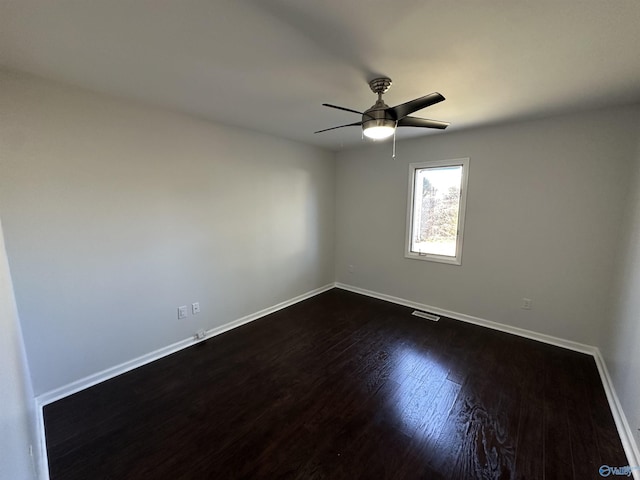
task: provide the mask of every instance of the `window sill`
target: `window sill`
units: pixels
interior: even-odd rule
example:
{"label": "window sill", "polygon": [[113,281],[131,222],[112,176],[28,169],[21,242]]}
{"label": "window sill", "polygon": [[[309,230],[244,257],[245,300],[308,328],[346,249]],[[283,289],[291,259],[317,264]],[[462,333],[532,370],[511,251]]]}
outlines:
{"label": "window sill", "polygon": [[461,266],[461,257],[449,257],[440,255],[428,254],[420,254],[408,252],[405,252],[404,257],[410,259],[428,261],[447,264]]}

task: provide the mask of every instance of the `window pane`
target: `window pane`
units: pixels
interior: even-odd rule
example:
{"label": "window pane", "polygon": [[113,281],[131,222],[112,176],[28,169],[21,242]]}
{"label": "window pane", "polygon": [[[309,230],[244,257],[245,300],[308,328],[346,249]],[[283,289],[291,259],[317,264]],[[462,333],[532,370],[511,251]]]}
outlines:
{"label": "window pane", "polygon": [[462,165],[416,169],[413,205],[413,220],[411,242],[411,252],[456,257],[456,250],[459,208],[462,174]]}

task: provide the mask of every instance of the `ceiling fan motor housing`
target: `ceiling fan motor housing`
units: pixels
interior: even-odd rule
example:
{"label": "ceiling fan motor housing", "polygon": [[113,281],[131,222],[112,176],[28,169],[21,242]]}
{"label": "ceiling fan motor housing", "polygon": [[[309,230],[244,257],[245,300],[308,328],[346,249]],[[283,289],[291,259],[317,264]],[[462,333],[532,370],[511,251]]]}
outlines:
{"label": "ceiling fan motor housing", "polygon": [[362,117],[362,124],[363,130],[376,126],[384,126],[395,127],[395,119],[392,113],[382,99],[379,99],[371,108],[365,111]]}

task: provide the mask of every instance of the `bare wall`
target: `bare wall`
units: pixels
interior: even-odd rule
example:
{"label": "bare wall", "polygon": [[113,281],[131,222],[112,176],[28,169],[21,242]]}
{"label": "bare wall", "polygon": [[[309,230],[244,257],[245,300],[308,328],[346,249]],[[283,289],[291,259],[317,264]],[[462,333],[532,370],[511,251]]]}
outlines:
{"label": "bare wall", "polygon": [[[196,330],[216,327],[334,281],[334,155],[319,149],[236,128],[213,124],[175,113],[154,109],[15,74],[0,74],[0,150],[0,199],[9,261],[36,395],[192,336]],[[203,312],[178,321],[176,307],[199,301]]]}
{"label": "bare wall", "polygon": [[[336,281],[449,310],[592,345],[598,345],[602,319],[610,313],[609,293],[622,218],[622,209],[636,148],[637,129],[634,122],[638,109],[630,106],[458,132],[446,132],[398,143],[396,159],[390,158],[391,146],[387,143],[341,152],[337,156]],[[403,258],[405,235],[409,162],[470,157],[470,168],[462,266],[457,266]],[[533,298],[533,310],[526,311],[520,308],[522,297]],[[354,265],[354,272],[349,274],[348,265]]]}
{"label": "bare wall", "polygon": [[34,451],[37,452],[38,444],[35,440],[35,414],[28,368],[16,309],[13,289],[5,249],[2,228],[0,223],[0,333],[0,412],[0,479],[32,479],[36,477],[29,451],[30,444],[34,446]]}
{"label": "bare wall", "polygon": [[[616,279],[612,293],[612,302],[614,307],[603,323],[601,349],[611,376],[616,391],[635,439],[636,445],[640,445],[640,276],[640,140],[638,147],[635,174],[632,178],[634,187],[626,200],[626,215],[622,224],[624,228],[624,236],[621,245]],[[640,115],[636,121],[637,138],[640,139]]]}

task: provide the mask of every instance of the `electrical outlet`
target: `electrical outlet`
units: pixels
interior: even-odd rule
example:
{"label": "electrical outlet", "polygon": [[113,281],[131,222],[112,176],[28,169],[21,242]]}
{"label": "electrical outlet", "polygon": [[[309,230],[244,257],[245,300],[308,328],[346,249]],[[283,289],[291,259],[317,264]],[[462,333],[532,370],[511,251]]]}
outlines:
{"label": "electrical outlet", "polygon": [[185,304],[184,306],[182,306],[178,307],[178,319],[182,319],[186,318],[188,314],[187,307]]}
{"label": "electrical outlet", "polygon": [[204,339],[205,337],[205,331],[203,330],[198,330],[195,334],[195,339]]}
{"label": "electrical outlet", "polygon": [[191,304],[192,308],[192,314],[195,315],[199,313],[200,313],[200,307],[199,302],[195,302]]}
{"label": "electrical outlet", "polygon": [[350,273],[354,273],[355,269],[354,265],[348,265],[348,272]]}
{"label": "electrical outlet", "polygon": [[527,310],[531,310],[532,308],[532,299],[527,298],[523,298],[522,301],[521,308]]}

